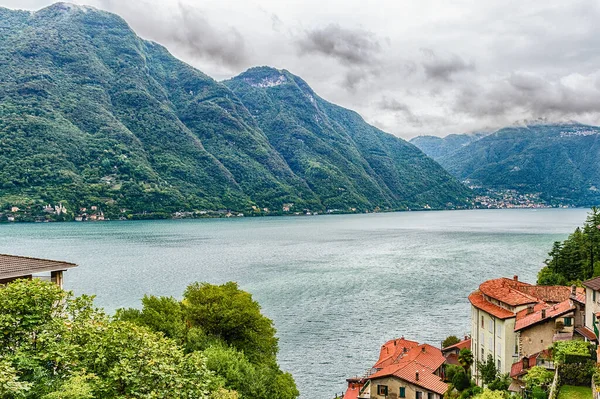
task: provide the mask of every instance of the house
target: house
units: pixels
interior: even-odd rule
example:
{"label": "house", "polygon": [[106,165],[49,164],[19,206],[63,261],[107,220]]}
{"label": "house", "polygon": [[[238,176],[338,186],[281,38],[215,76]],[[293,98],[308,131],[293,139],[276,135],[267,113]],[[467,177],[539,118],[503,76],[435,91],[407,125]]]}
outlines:
{"label": "house", "polygon": [[18,279],[27,279],[38,278],[50,281],[58,285],[62,288],[63,284],[63,272],[77,266],[76,264],[67,262],[19,256],[0,254],[0,284],[5,284]]}
{"label": "house", "polygon": [[343,398],[386,399],[441,399],[448,388],[447,384],[443,382],[443,369],[445,358],[439,348],[426,344],[420,344],[414,341],[407,340],[403,338],[388,341],[381,347],[379,358],[371,370],[364,377],[348,379],[348,388]]}
{"label": "house", "polygon": [[521,394],[523,393],[525,385],[523,378],[531,368],[537,366],[546,368],[547,370],[554,371],[555,367],[550,350],[546,348],[546,350],[536,353],[532,355],[523,357],[522,359],[512,365],[511,368],[510,376],[512,380],[509,391]]}
{"label": "house", "polygon": [[585,307],[585,299],[582,289],[562,286],[536,286],[520,281],[516,275],[513,279],[503,278],[489,280],[481,284],[478,290],[470,295],[472,321],[471,326],[472,350],[474,358],[473,375],[477,375],[475,368],[478,361],[486,361],[490,354],[494,360],[500,373],[510,373],[513,365],[524,356],[539,352],[551,346],[554,340],[567,339],[576,339],[576,327],[583,327],[583,314]]}
{"label": "house", "polygon": [[593,342],[598,343],[598,330],[600,327],[597,321],[600,316],[600,277],[597,277],[583,282],[585,289],[586,306],[584,328],[579,332],[586,335],[586,340]]}
{"label": "house", "polygon": [[459,365],[458,358],[459,354],[462,349],[471,349],[472,344],[471,337],[465,336],[463,340],[455,344],[441,349],[442,354],[446,360],[446,364]]}

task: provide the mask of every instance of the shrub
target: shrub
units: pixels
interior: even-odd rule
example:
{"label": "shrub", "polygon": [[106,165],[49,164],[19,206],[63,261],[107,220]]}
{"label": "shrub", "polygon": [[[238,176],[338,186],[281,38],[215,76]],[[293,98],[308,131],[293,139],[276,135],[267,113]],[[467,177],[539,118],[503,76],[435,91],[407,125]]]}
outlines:
{"label": "shrub", "polygon": [[461,370],[461,371],[457,373],[453,376],[452,383],[457,390],[459,391],[463,391],[465,390],[471,386],[471,382],[468,376],[465,372]]}

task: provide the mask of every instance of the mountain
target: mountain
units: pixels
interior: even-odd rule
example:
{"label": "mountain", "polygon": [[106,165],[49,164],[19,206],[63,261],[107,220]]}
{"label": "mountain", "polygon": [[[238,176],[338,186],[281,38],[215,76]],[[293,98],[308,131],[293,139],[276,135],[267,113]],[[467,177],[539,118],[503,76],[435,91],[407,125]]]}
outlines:
{"label": "mountain", "polygon": [[452,153],[465,146],[484,137],[490,133],[476,132],[477,133],[461,134],[451,134],[445,137],[429,136],[431,135],[418,136],[410,140],[409,142],[417,147],[427,155],[435,159],[437,159]]}
{"label": "mountain", "polygon": [[[323,129],[316,120],[299,118],[310,89],[303,83],[304,92],[290,90],[267,105],[290,111],[290,117],[277,126],[265,122],[257,112],[261,101],[249,102],[250,93],[230,90],[242,76],[223,84],[171,56],[163,46],[139,38],[119,16],[89,7],[58,3],[33,13],[0,8],[0,141],[0,211],[14,205],[39,210],[41,204],[63,202],[71,212],[95,204],[113,217],[120,215],[158,216],[180,211],[229,209],[250,212],[265,208],[281,212],[283,204],[294,203],[293,210],[360,209],[390,209],[456,206],[464,204],[468,192],[433,161],[428,160],[416,147],[367,125],[357,114],[329,104],[312,94],[325,113],[319,114],[331,128]],[[298,135],[321,144],[301,143]]]}
{"label": "mountain", "polygon": [[600,127],[586,125],[574,122],[553,124],[545,122],[539,123],[521,124],[504,128],[435,158],[442,166],[459,179],[467,179],[488,188],[501,189],[514,189],[522,193],[540,193],[541,198],[551,203],[584,206],[600,204]]}

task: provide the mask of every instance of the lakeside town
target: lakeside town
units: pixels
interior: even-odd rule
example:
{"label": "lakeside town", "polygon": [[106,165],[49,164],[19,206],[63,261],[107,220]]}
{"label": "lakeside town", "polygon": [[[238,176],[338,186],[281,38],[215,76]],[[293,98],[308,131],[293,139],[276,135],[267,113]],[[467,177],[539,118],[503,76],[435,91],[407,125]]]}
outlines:
{"label": "lakeside town", "polygon": [[598,319],[600,315],[600,277],[584,281],[582,286],[548,286],[532,285],[514,278],[498,278],[482,282],[477,290],[469,295],[471,328],[470,335],[461,339],[450,335],[440,348],[401,337],[384,343],[381,347],[378,360],[363,376],[347,378],[347,390],[340,397],[344,399],[396,399],[400,398],[419,399],[468,398],[482,392],[484,387],[499,393],[493,398],[502,398],[506,395],[522,398],[557,398],[560,391],[584,387],[597,398],[600,391],[600,364],[595,367],[598,357]]}

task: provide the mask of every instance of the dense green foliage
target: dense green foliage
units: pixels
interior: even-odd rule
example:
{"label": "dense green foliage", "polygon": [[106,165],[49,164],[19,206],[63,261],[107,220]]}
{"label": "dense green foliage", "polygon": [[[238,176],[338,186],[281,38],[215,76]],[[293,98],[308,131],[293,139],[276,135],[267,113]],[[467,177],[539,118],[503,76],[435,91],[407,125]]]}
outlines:
{"label": "dense green foliage", "polygon": [[482,137],[467,135],[461,139],[454,137],[439,140],[418,138],[411,142],[432,156],[447,170],[460,180],[469,179],[472,183],[495,189],[514,189],[521,193],[540,193],[540,198],[552,204],[570,204],[580,206],[590,206],[600,204],[600,127],[589,126],[576,123],[566,124],[535,124],[524,126],[508,127]]}
{"label": "dense green foliage", "polygon": [[260,313],[260,307],[250,294],[239,289],[236,283],[231,282],[218,286],[202,283],[191,284],[186,290],[182,302],[172,298],[147,296],[142,301],[143,309],[121,309],[117,311],[116,319],[142,325],[177,341],[189,353],[201,352],[206,359],[206,367],[214,373],[225,388],[236,391],[241,398],[266,399],[295,399],[299,394],[291,375],[280,370],[276,360],[278,345],[272,321]]}
{"label": "dense green foliage", "polygon": [[466,373],[470,375],[470,369],[474,362],[474,359],[473,354],[471,350],[467,348],[462,348],[459,353],[458,360],[459,364],[462,366]]}
{"label": "dense green foliage", "polygon": [[555,242],[552,249],[549,254],[549,258],[545,262],[546,266],[538,273],[538,284],[543,285],[567,285],[573,283],[577,283],[600,275],[600,210],[596,208],[592,208],[583,227],[577,229],[563,242]]}
{"label": "dense green foliage", "polygon": [[250,111],[273,145],[284,158],[294,173],[303,178],[328,209],[345,209],[350,204],[360,210],[375,209],[417,209],[427,205],[433,208],[455,207],[463,205],[468,194],[458,182],[444,174],[439,166],[412,145],[365,123],[358,114],[330,103],[319,97],[303,80],[287,71],[264,67],[251,69],[224,83],[235,93]]}
{"label": "dense green foliage", "polygon": [[[194,292],[197,297],[214,301],[210,314],[213,330],[186,316],[203,312],[198,301],[148,297],[144,299],[143,310],[120,310],[114,320],[93,307],[92,297],[83,296],[76,298],[52,284],[35,279],[16,281],[0,288],[0,398],[86,399],[133,398],[199,398],[222,399],[253,398],[294,399],[299,395],[291,375],[281,372],[276,362],[277,343],[271,321],[260,314],[259,305],[233,283],[218,287],[205,284],[196,284],[189,287],[187,292]],[[250,337],[257,346],[246,355],[238,346],[251,343],[238,337]],[[237,328],[229,342],[227,326]],[[265,352],[258,355],[257,348]]]}
{"label": "dense green foliage", "polygon": [[92,298],[85,296],[76,298],[52,284],[35,279],[17,281],[0,288],[0,390],[2,398],[142,398],[208,398],[212,392],[219,391],[220,382],[206,366],[206,360],[201,352],[186,353],[176,342],[146,328],[128,322],[112,321],[99,310],[93,307]]}
{"label": "dense green foliage", "polygon": [[[61,220],[79,213],[81,208],[100,207],[107,217],[169,217],[175,211],[230,210],[252,213],[283,213],[283,204],[294,204],[290,211],[317,210],[386,209],[407,207],[446,207],[447,203],[464,206],[465,188],[413,146],[366,124],[357,114],[317,99],[321,120],[318,124],[306,111],[306,95],[311,90],[304,84],[303,91],[282,89],[280,97],[268,100],[272,110],[286,109],[279,118],[257,114],[258,102],[241,101],[229,88],[173,57],[160,45],[140,39],[119,16],[91,8],[59,3],[33,13],[0,8],[0,148],[0,212],[18,205],[17,220],[24,219],[24,214]],[[43,204],[65,204],[68,214],[55,216],[42,212]],[[266,116],[273,119],[273,124],[264,123]]]}
{"label": "dense green foliage", "polygon": [[548,387],[552,382],[554,377],[554,373],[541,366],[535,366],[528,370],[527,374],[523,378],[523,382],[525,382],[527,389],[532,389],[537,386],[542,387]]}

